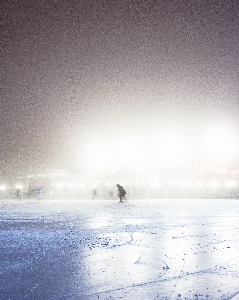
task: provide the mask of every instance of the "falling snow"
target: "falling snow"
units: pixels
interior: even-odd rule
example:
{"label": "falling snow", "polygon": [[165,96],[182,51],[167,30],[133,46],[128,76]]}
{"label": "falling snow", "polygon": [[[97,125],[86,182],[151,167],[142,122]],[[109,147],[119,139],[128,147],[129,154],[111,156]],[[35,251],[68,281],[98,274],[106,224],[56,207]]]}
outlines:
{"label": "falling snow", "polygon": [[[87,181],[89,185],[95,181],[110,182],[124,174],[122,181],[150,182],[153,178],[155,187],[160,176],[165,185],[164,197],[171,194],[166,184],[174,179],[205,182],[218,198],[226,193],[237,198],[239,185],[221,187],[218,180],[229,182],[238,179],[239,145],[238,141],[239,115],[239,2],[235,0],[119,0],[53,0],[32,1],[2,0],[1,5],[1,45],[0,160],[0,299],[81,299],[85,300],[104,299],[213,299],[239,299],[238,200],[231,200],[130,200],[120,206],[115,200],[77,201],[63,201],[63,188],[60,201],[52,201],[59,198],[54,185],[54,171],[51,171],[52,185],[40,186],[41,179],[52,170],[63,171],[79,181],[72,183],[75,200],[80,198],[78,192]],[[35,192],[42,188],[42,198],[32,200],[31,190]],[[14,192],[20,199],[19,192],[23,195],[22,200],[12,200]],[[21,191],[16,185],[22,184]]]}
{"label": "falling snow", "polygon": [[145,127],[209,127],[218,126],[238,127],[238,62],[238,48],[239,10],[238,1],[185,1],[103,1],[73,1],[10,1],[4,0],[2,5],[3,19],[2,23],[3,70],[0,129],[2,142],[0,156],[1,170],[3,178],[22,170],[26,172],[44,167],[73,168],[72,155],[76,159],[79,147],[91,134],[101,138],[105,128],[118,128],[118,133],[122,127],[134,127],[140,130]]}

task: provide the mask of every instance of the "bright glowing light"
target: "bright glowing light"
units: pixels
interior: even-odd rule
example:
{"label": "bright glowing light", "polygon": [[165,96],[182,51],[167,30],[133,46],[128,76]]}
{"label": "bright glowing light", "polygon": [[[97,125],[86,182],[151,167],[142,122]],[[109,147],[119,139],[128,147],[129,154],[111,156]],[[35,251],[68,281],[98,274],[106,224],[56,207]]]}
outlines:
{"label": "bright glowing light", "polygon": [[85,183],[83,182],[82,181],[79,185],[79,186],[82,190],[85,186]]}
{"label": "bright glowing light", "polygon": [[186,188],[191,186],[191,182],[188,180],[181,182],[181,187]]}
{"label": "bright glowing light", "polygon": [[62,184],[61,183],[57,183],[56,187],[59,189],[63,188],[62,187]]}
{"label": "bright glowing light", "polygon": [[138,165],[138,161],[142,161],[146,159],[148,159],[145,147],[145,141],[141,140],[136,134],[134,135],[129,137],[129,136],[124,137],[124,136],[121,137],[122,141],[124,141],[122,144],[118,145],[118,146],[115,150],[116,155],[117,159],[124,161],[129,165],[132,166],[136,166]]}
{"label": "bright glowing light", "polygon": [[218,160],[221,159],[225,160],[226,159],[230,160],[234,158],[237,151],[236,142],[237,141],[236,136],[232,130],[223,128],[213,128],[215,129],[210,129],[205,138],[202,148],[205,155],[212,159]]}
{"label": "bright glowing light", "polygon": [[96,181],[92,183],[92,185],[94,188],[98,187],[99,183],[99,182]]}
{"label": "bright glowing light", "polygon": [[82,151],[81,162],[87,169],[91,169],[93,173],[94,171],[98,172],[107,169],[111,169],[112,161],[112,154],[113,152],[110,144],[102,138],[103,139],[99,138],[98,140],[94,139],[88,143],[86,142]]}
{"label": "bright glowing light", "polygon": [[73,189],[73,183],[71,182],[70,181],[67,185],[67,187],[71,189],[72,187]]}
{"label": "bright glowing light", "polygon": [[24,187],[20,184],[16,184],[15,187],[17,189],[22,189]]}
{"label": "bright glowing light", "polygon": [[237,181],[233,179],[229,180],[225,183],[225,185],[228,189],[229,188],[236,188],[238,185]]}
{"label": "bright glowing light", "polygon": [[171,186],[172,185],[178,184],[178,180],[172,178],[168,180],[168,182]]}
{"label": "bright glowing light", "polygon": [[199,181],[196,183],[197,187],[202,187],[203,185],[201,181]]}
{"label": "bright glowing light", "polygon": [[188,147],[187,143],[184,138],[180,136],[177,134],[168,134],[159,140],[157,148],[158,154],[158,156],[157,154],[159,160],[172,161],[179,161],[184,160],[188,158]]}
{"label": "bright glowing light", "polygon": [[149,181],[149,186],[152,188],[157,188],[161,183],[157,177],[152,177]]}
{"label": "bright glowing light", "polygon": [[4,185],[0,185],[0,191],[5,191],[6,190],[6,186]]}
{"label": "bright glowing light", "polygon": [[84,155],[86,160],[93,161],[93,162],[102,161],[107,161],[111,160],[111,151],[110,147],[105,141],[101,140],[94,140],[89,143],[86,146]]}
{"label": "bright glowing light", "polygon": [[217,181],[211,181],[210,183],[210,187],[214,189],[216,189],[220,187],[220,183]]}

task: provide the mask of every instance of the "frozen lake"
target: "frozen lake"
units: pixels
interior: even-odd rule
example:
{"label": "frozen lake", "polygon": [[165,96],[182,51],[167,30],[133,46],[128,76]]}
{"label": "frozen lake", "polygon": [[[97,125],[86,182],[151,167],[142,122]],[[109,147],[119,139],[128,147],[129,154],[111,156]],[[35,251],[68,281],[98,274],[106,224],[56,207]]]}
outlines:
{"label": "frozen lake", "polygon": [[239,200],[129,200],[122,205],[115,200],[56,201],[44,200],[0,200],[0,299],[30,299],[34,300],[63,299],[78,299],[82,300],[105,299],[149,300],[154,299],[239,299]]}

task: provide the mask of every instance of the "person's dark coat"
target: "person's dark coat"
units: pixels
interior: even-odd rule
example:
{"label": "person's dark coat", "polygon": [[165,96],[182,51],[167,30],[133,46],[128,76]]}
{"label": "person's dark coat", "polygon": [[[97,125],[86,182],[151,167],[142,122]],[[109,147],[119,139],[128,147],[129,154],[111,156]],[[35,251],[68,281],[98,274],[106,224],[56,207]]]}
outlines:
{"label": "person's dark coat", "polygon": [[118,184],[117,185],[119,192],[119,196],[123,196],[122,197],[126,195],[126,192],[123,187]]}

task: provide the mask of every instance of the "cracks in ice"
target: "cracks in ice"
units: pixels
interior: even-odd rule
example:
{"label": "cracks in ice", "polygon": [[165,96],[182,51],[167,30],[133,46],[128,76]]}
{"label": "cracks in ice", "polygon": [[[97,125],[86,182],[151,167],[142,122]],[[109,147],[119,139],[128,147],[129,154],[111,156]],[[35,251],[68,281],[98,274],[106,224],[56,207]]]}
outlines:
{"label": "cracks in ice", "polygon": [[[230,297],[224,300],[233,300],[234,298],[234,297],[238,297],[239,295],[239,291],[237,292]],[[234,300],[239,299],[237,298]]]}
{"label": "cracks in ice", "polygon": [[[183,270],[181,270],[180,275],[166,278],[161,278],[154,280],[146,282],[135,284],[130,285],[109,290],[88,294],[88,296],[91,296],[103,294],[117,291],[121,291],[126,289],[145,286],[152,284],[156,284],[157,283],[170,281],[177,280],[177,283],[179,279],[182,278],[186,277],[190,275],[195,275],[204,274],[208,272],[211,272],[211,269],[206,269],[208,270],[203,270],[195,272],[183,274],[181,276],[181,273],[183,273]],[[229,300],[233,298],[230,298],[226,300]]]}
{"label": "cracks in ice", "polygon": [[140,263],[139,262],[144,253],[143,251],[140,256],[137,260],[137,261],[134,262],[134,264]]}
{"label": "cracks in ice", "polygon": [[[216,274],[219,266],[219,270],[225,267],[216,265],[215,267],[194,272],[186,272],[184,271],[185,265],[187,263],[184,262],[183,266],[179,273],[179,275],[165,278],[162,278],[163,275],[159,278],[158,279],[140,283],[138,283],[126,286],[113,289],[95,293],[88,295],[91,296],[96,295],[105,294],[117,291],[120,291],[132,288],[141,287],[162,282],[168,282],[176,280],[176,284],[175,282],[174,287],[175,289],[180,279],[196,275],[206,274],[207,273],[211,274],[214,273]],[[239,291],[232,296],[226,299],[227,300],[233,300],[234,297],[239,295]],[[138,263],[144,254],[144,252],[142,252],[140,256],[134,264]],[[167,266],[162,268],[168,270],[169,268],[165,261],[161,260],[161,261]],[[165,272],[164,275],[166,274]],[[171,295],[169,298],[170,299]]]}
{"label": "cracks in ice", "polygon": [[125,242],[126,243],[118,244],[114,245],[109,248],[111,248],[123,246],[129,244],[131,244],[132,243],[134,239],[133,240],[133,236],[130,232],[126,232],[130,235],[130,240]]}
{"label": "cracks in ice", "polygon": [[175,286],[173,287],[176,287],[179,279],[181,278],[184,272],[185,262],[185,260],[182,268],[178,276],[177,275],[177,280]]}

